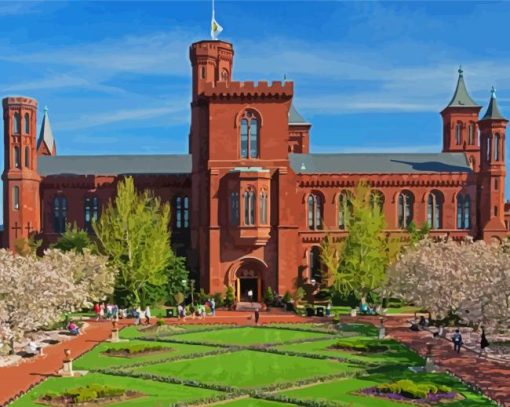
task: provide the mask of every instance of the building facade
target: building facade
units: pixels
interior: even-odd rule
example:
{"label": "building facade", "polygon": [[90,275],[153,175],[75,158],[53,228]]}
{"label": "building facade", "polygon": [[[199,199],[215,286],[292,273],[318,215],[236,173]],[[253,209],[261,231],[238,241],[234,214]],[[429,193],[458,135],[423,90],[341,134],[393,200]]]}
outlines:
{"label": "building facade", "polygon": [[16,240],[37,233],[47,243],[54,242],[69,222],[91,232],[92,221],[101,215],[101,207],[114,197],[117,183],[123,176],[132,176],[138,188],[151,190],[172,205],[172,243],[177,253],[187,257],[189,266],[206,292],[220,292],[228,285],[235,287],[237,299],[242,300],[251,289],[259,300],[264,289],[270,287],[282,294],[309,279],[320,279],[320,244],[327,234],[343,239],[348,233],[349,196],[359,181],[367,181],[385,214],[388,234],[403,234],[410,223],[430,223],[432,235],[446,235],[455,239],[471,236],[477,239],[501,240],[509,234],[504,200],[506,119],[501,115],[493,91],[486,112],[480,117],[481,106],[476,104],[468,94],[461,69],[453,98],[441,113],[443,120],[443,150],[434,154],[314,154],[310,152],[310,125],[293,106],[293,82],[237,82],[232,80],[234,51],[231,44],[223,41],[202,41],[190,45],[192,76],[191,123],[188,154],[140,156],[59,156],[46,110],[38,139],[36,135],[37,101],[26,97],[8,97],[3,100],[4,126],[4,219],[3,246],[12,249]]}

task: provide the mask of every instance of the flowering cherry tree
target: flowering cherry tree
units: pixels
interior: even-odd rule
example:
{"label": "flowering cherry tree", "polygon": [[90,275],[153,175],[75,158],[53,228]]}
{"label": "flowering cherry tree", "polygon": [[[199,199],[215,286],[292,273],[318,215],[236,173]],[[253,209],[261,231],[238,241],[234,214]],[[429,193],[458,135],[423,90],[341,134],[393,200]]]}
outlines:
{"label": "flowering cherry tree", "polygon": [[112,292],[115,275],[106,265],[106,258],[95,256],[86,251],[82,254],[71,252],[64,253],[57,250],[48,250],[43,258],[31,255],[27,256],[20,256],[6,250],[0,250],[0,340],[10,342],[12,351],[14,341],[22,337],[25,332],[33,331],[52,324],[60,320],[65,312],[70,312],[82,307],[86,301],[102,299],[108,294]]}
{"label": "flowering cherry tree", "polygon": [[426,239],[407,249],[389,271],[388,287],[394,295],[398,295],[415,304],[423,307],[440,318],[452,313],[470,322],[491,325],[507,325],[510,320],[510,255],[504,246],[489,245],[482,241],[475,242],[468,240],[457,242],[450,240],[433,241]]}

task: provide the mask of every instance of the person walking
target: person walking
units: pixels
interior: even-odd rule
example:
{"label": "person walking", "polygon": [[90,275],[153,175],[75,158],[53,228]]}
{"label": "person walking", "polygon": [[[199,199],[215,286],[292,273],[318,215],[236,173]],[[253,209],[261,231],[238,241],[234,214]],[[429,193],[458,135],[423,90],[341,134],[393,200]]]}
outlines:
{"label": "person walking", "polygon": [[255,324],[258,325],[259,321],[260,313],[259,308],[256,308],[254,312],[255,318]]}
{"label": "person walking", "polygon": [[481,328],[482,330],[480,344],[480,356],[481,358],[482,354],[486,354],[486,349],[489,345],[489,343],[486,337],[485,331],[483,325]]}
{"label": "person walking", "polygon": [[138,305],[135,311],[135,325],[139,325],[141,321],[141,309]]}
{"label": "person walking", "polygon": [[150,325],[151,311],[149,305],[147,305],[145,309],[145,324]]}
{"label": "person walking", "polygon": [[99,303],[95,303],[94,307],[94,311],[96,315],[96,321],[99,321],[100,317],[100,315],[101,307]]}
{"label": "person walking", "polygon": [[213,297],[210,301],[211,313],[212,316],[215,316],[215,306],[216,308],[215,300]]}
{"label": "person walking", "polygon": [[462,341],[462,336],[459,329],[456,329],[454,334],[452,338],[454,346],[454,351],[457,351],[455,352],[460,353],[460,350],[463,342]]}

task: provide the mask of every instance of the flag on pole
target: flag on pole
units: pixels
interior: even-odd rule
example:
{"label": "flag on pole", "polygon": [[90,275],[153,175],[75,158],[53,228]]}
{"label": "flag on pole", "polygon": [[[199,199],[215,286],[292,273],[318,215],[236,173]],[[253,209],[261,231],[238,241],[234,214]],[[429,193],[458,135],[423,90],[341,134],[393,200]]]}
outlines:
{"label": "flag on pole", "polygon": [[214,0],[212,2],[212,11],[211,30],[211,36],[213,40],[217,40],[218,38],[218,34],[220,34],[223,30],[223,29],[219,23],[215,20],[215,13]]}
{"label": "flag on pole", "polygon": [[213,15],[213,17],[211,23],[211,36],[213,40],[217,40],[218,34],[222,32],[223,30],[223,29],[215,19]]}

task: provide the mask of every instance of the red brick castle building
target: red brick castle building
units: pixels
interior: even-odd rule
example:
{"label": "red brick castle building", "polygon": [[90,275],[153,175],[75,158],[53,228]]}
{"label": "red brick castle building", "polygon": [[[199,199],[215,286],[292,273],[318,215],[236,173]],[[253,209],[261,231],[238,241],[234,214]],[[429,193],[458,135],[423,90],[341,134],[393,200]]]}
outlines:
{"label": "red brick castle building", "polygon": [[138,187],[153,189],[163,200],[172,202],[172,239],[175,250],[186,257],[202,288],[209,292],[223,291],[226,285],[234,286],[239,299],[251,288],[258,299],[268,285],[280,293],[293,289],[300,280],[320,277],[320,243],[327,233],[339,238],[345,236],[350,192],[360,180],[368,181],[383,208],[389,233],[401,234],[412,221],[419,225],[428,221],[434,234],[459,238],[470,235],[478,239],[501,239],[508,234],[505,222],[504,188],[505,174],[505,132],[508,121],[501,115],[493,92],[486,110],[480,119],[480,107],[468,94],[461,69],[453,98],[441,113],[443,120],[443,152],[431,154],[314,154],[309,151],[310,125],[293,106],[293,82],[237,82],[232,80],[234,50],[231,44],[221,41],[201,41],[191,45],[192,88],[191,119],[188,155],[98,156],[59,156],[46,110],[38,138],[36,134],[37,101],[26,97],[8,97],[3,100],[4,126],[4,247],[13,248],[15,240],[38,232],[47,243],[55,240],[69,222],[91,231],[91,221],[100,217],[101,207],[114,195],[117,181],[124,176],[133,176]]}

